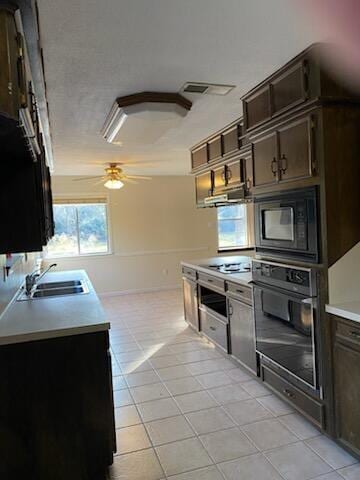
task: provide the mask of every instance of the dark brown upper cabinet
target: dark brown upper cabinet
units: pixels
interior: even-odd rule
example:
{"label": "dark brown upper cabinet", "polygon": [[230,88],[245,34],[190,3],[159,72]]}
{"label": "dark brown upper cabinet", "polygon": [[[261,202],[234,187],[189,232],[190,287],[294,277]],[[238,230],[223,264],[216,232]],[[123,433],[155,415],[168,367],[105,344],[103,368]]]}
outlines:
{"label": "dark brown upper cabinet", "polygon": [[306,60],[297,63],[292,67],[288,69],[282,74],[277,77],[270,83],[272,107],[272,114],[279,113],[306,100],[308,96],[308,92],[309,84],[307,75],[308,69],[308,64]]}
{"label": "dark brown upper cabinet", "polygon": [[258,90],[253,94],[247,97],[243,100],[244,122],[246,130],[250,129],[267,120],[271,118],[270,91],[269,85],[266,86]]}
{"label": "dark brown upper cabinet", "polygon": [[223,153],[224,157],[225,155],[229,155],[238,151],[239,147],[239,125],[236,125],[222,134]]}
{"label": "dark brown upper cabinet", "polygon": [[223,192],[227,184],[226,177],[227,170],[225,165],[224,165],[213,170],[213,192],[215,195],[220,193]]}
{"label": "dark brown upper cabinet", "polygon": [[314,164],[315,160],[312,153],[312,117],[307,117],[296,122],[286,126],[278,130],[279,148],[279,155],[278,164],[280,177],[280,181],[293,180],[300,178],[304,178],[312,176],[315,166]]}
{"label": "dark brown upper cabinet", "polygon": [[244,168],[242,159],[237,158],[237,159],[226,164],[226,170],[225,174],[226,178],[226,187],[231,188],[235,188],[241,184],[245,182],[244,175]]}
{"label": "dark brown upper cabinet", "polygon": [[221,135],[220,135],[215,138],[209,141],[208,144],[208,157],[209,161],[215,161],[221,158],[222,156],[222,140]]}
{"label": "dark brown upper cabinet", "polygon": [[253,186],[258,187],[270,185],[276,183],[279,179],[279,173],[277,157],[278,157],[277,140],[277,132],[272,133],[252,143],[253,163]]}
{"label": "dark brown upper cabinet", "polygon": [[24,84],[24,69],[20,54],[20,37],[17,31],[14,15],[14,10],[3,6],[0,9],[0,66],[0,114],[9,119],[18,120],[19,116],[19,111],[22,101],[22,97],[21,88]]}
{"label": "dark brown upper cabinet", "polygon": [[196,203],[198,207],[203,207],[205,206],[204,202],[205,198],[211,196],[213,191],[213,175],[212,171],[208,171],[204,173],[195,176],[195,183]]}
{"label": "dark brown upper cabinet", "polygon": [[207,164],[208,160],[208,148],[207,144],[205,144],[194,150],[191,155],[192,157],[192,169],[196,169]]}

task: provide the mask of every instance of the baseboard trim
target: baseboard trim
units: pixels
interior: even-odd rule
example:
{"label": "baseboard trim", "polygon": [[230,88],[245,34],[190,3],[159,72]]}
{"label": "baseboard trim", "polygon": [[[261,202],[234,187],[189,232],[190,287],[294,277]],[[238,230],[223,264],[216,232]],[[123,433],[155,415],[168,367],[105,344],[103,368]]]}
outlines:
{"label": "baseboard trim", "polygon": [[117,291],[98,293],[98,296],[101,298],[113,297],[117,296],[134,294],[147,293],[165,291],[179,289],[181,288],[181,285],[177,284],[176,285],[159,287],[152,287],[140,289],[133,289]]}

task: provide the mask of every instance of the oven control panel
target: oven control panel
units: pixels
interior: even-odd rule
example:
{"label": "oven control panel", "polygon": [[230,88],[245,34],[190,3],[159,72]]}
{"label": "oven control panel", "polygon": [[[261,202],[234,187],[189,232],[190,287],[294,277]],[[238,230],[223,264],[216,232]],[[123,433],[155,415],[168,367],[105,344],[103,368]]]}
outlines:
{"label": "oven control panel", "polygon": [[259,282],[275,286],[310,296],[316,295],[316,282],[314,281],[315,273],[310,269],[302,269],[292,266],[270,262],[255,260],[252,261],[252,273],[254,282],[260,281]]}

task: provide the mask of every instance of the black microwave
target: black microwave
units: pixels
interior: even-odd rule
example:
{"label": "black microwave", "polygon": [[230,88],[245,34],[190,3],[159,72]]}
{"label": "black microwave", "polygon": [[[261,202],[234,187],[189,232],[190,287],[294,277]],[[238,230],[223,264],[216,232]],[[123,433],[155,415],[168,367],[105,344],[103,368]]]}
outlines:
{"label": "black microwave", "polygon": [[315,263],[320,262],[318,232],[317,187],[308,187],[310,188],[280,192],[276,194],[266,194],[255,197],[255,250],[261,255],[278,258],[282,257],[300,261]]}

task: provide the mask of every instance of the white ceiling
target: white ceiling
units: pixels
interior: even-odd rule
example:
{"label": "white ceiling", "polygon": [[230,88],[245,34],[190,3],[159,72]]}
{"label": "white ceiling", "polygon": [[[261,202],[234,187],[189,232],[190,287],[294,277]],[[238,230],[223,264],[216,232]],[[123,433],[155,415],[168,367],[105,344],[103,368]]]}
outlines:
{"label": "white ceiling", "polygon": [[[126,168],[126,172],[159,175],[186,174],[190,169],[189,148],[203,138],[241,116],[240,96],[314,41],[319,40],[318,30],[304,21],[295,1],[280,0],[69,0],[62,2],[56,0],[39,0],[41,37],[44,51],[45,70],[56,175],[96,175],[101,173],[102,163],[118,161],[142,162],[142,167]],[[193,103],[192,109],[176,128],[169,131],[153,145],[110,146],[99,133],[116,97],[147,90],[177,92],[186,81],[233,84],[237,87],[226,96],[186,95]]]}

